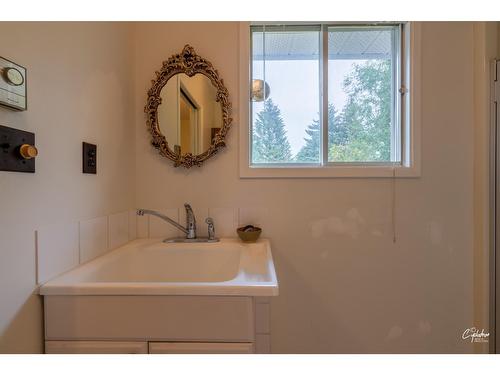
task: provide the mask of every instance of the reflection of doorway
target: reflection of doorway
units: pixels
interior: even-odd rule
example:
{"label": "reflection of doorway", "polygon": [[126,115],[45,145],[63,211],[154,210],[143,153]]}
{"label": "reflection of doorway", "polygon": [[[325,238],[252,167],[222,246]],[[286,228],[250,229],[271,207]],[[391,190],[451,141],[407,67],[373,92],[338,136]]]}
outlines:
{"label": "reflection of doorway", "polygon": [[199,134],[198,107],[185,88],[181,86],[180,89],[179,101],[180,107],[180,120],[179,124],[180,142],[182,153],[190,153],[197,154],[198,152]]}

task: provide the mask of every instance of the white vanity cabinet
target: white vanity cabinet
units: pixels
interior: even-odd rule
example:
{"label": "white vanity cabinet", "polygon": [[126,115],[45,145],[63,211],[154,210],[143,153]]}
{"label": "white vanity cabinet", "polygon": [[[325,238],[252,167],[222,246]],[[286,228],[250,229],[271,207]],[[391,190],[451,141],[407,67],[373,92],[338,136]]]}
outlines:
{"label": "white vanity cabinet", "polygon": [[108,341],[45,341],[45,353],[48,354],[148,354],[148,342],[130,342]]}
{"label": "white vanity cabinet", "polygon": [[45,347],[47,353],[270,353],[270,299],[278,295],[279,291],[269,240],[261,239],[254,243],[243,243],[236,239],[223,239],[215,243],[165,243],[157,239],[138,239],[86,263],[47,282],[40,287],[40,294],[44,297]]}
{"label": "white vanity cabinet", "polygon": [[149,345],[149,353],[152,354],[249,354],[254,353],[254,347],[253,343],[215,343],[211,342],[205,343],[180,343],[150,342]]}
{"label": "white vanity cabinet", "polygon": [[68,295],[45,295],[44,299],[45,321],[45,351],[50,354],[74,353],[116,354],[131,353],[178,354],[185,353],[202,354],[223,354],[270,353],[269,304],[269,297],[228,296],[178,296],[150,295],[146,296]]}

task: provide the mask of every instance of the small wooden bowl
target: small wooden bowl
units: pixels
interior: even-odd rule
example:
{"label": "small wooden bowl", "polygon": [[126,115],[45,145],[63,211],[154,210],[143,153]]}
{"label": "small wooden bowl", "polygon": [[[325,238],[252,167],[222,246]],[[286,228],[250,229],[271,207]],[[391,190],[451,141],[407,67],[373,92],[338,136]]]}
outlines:
{"label": "small wooden bowl", "polygon": [[237,229],[237,233],[240,239],[244,242],[256,242],[261,234],[262,230],[262,229],[258,227],[252,227],[254,228],[250,231],[245,231],[244,229],[248,227],[241,227]]}

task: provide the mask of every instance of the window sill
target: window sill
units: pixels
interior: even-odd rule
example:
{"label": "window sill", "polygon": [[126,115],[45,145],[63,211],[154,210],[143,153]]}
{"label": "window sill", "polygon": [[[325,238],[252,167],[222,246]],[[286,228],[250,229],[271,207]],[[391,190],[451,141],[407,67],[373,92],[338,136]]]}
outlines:
{"label": "window sill", "polygon": [[270,166],[254,166],[242,167],[240,170],[240,178],[390,178],[394,177],[399,178],[411,178],[420,177],[420,170],[415,167],[403,167],[399,166],[395,167],[389,166],[369,166],[365,165],[361,166],[318,166],[316,167],[308,165],[303,167],[297,166],[282,166],[278,167]]}

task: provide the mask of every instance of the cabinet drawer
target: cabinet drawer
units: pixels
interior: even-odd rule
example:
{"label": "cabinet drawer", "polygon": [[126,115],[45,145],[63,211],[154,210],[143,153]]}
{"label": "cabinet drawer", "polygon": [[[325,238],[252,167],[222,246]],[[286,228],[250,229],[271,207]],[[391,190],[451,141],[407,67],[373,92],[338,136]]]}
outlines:
{"label": "cabinet drawer", "polygon": [[134,342],[112,341],[45,341],[45,353],[50,354],[148,354],[148,346],[147,342]]}
{"label": "cabinet drawer", "polygon": [[45,296],[45,314],[46,340],[51,341],[74,340],[92,341],[96,340],[141,341],[187,342],[191,341],[204,342],[253,342],[255,333],[254,322],[254,309],[251,297],[195,296]]}
{"label": "cabinet drawer", "polygon": [[149,342],[149,353],[152,354],[249,354],[254,353],[254,347],[252,343],[176,343],[154,342]]}

